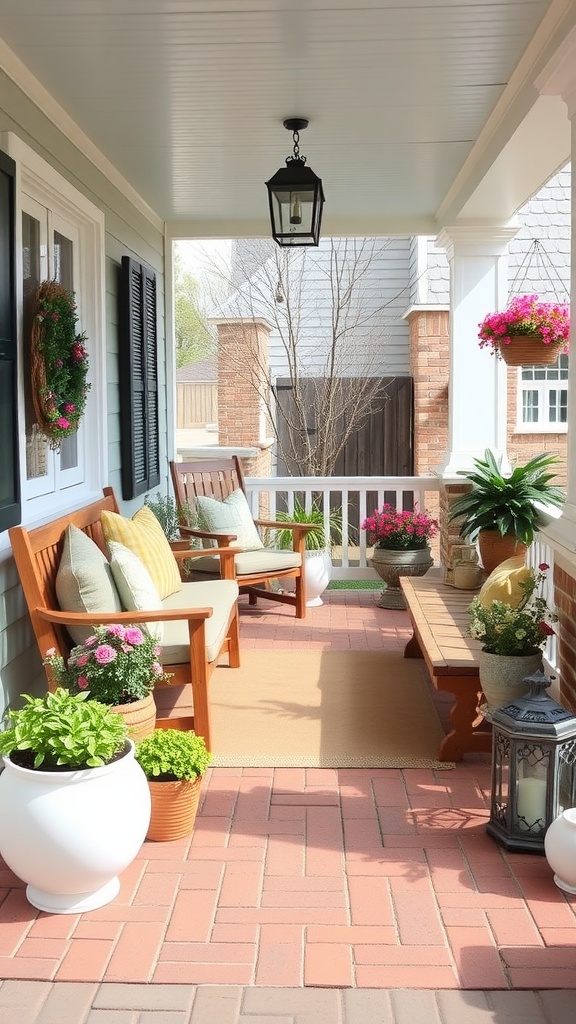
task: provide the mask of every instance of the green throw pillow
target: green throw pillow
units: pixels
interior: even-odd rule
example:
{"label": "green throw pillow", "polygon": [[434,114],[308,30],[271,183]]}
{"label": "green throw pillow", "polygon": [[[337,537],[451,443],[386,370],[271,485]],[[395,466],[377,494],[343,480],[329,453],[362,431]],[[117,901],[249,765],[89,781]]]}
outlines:
{"label": "green throw pillow", "polygon": [[264,545],[259,535],[244,493],[240,488],[221,501],[203,496],[197,496],[196,502],[200,529],[212,532],[228,532],[237,534],[237,540],[231,542],[231,546],[246,551],[262,549]]}
{"label": "green throw pillow", "polygon": [[[113,579],[110,566],[104,554],[90,537],[74,525],[70,525],[66,531],[63,551],[55,582],[57,599],[61,610],[75,612],[118,612],[122,610],[121,601]],[[94,632],[90,626],[69,626],[67,629],[75,644],[81,644]]]}

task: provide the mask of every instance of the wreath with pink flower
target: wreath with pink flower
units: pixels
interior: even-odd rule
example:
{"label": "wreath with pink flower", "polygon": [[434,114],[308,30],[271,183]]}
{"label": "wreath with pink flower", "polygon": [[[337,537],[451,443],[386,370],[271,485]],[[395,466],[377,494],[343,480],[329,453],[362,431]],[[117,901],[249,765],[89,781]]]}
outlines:
{"label": "wreath with pink flower", "polygon": [[54,280],[41,282],[36,293],[34,314],[31,335],[31,363],[32,391],[35,414],[39,427],[48,439],[52,449],[59,450],[62,439],[76,432],[85,409],[90,384],[86,382],[89,365],[85,344],[87,339],[85,333],[79,333],[77,329],[78,318],[74,295]]}

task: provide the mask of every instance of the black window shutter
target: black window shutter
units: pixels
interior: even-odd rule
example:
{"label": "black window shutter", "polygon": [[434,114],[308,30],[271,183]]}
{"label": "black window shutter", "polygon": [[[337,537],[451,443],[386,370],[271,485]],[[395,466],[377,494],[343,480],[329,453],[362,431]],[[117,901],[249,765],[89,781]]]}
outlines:
{"label": "black window shutter", "polygon": [[0,437],[2,441],[2,456],[0,460],[0,533],[21,521],[17,411],[17,354],[15,273],[16,265],[15,236],[15,162],[5,154],[0,151],[0,380]]}
{"label": "black window shutter", "polygon": [[124,500],[129,500],[158,485],[160,481],[159,448],[157,303],[156,280],[155,272],[127,256],[122,258],[120,297],[120,371],[122,490]]}

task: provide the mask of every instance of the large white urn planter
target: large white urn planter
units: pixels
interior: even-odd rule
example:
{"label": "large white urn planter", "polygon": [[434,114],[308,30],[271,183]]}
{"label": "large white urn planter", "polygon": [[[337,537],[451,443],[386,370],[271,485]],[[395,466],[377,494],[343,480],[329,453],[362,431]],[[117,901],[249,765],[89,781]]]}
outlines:
{"label": "large white urn planter", "polygon": [[547,860],[554,873],[554,882],[562,890],[572,894],[576,894],[576,807],[564,811],[551,823],[547,830],[544,840],[544,849]]}
{"label": "large white urn planter", "polygon": [[[330,554],[328,550],[307,549],[305,553],[306,607],[315,607],[323,604],[321,596],[326,589],[331,579],[332,571],[332,563]],[[295,592],[295,581],[291,578],[287,578],[281,582],[283,589],[287,592]]]}
{"label": "large white urn planter", "polygon": [[14,764],[8,756],[3,758],[5,768],[0,777],[0,853],[11,870],[27,883],[26,895],[31,904],[41,910],[52,913],[78,913],[101,907],[114,899],[120,888],[118,875],[132,862],[144,841],[150,820],[150,793],[147,779],[134,757],[134,743],[128,740],[126,752],[116,760],[102,767],[77,770],[49,771],[27,769]]}

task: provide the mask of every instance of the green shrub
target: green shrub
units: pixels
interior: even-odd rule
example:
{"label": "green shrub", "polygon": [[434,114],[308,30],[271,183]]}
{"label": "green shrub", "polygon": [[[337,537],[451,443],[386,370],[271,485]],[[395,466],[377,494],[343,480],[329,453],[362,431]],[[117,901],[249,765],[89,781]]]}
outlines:
{"label": "green shrub", "polygon": [[192,732],[173,729],[156,729],[153,733],[139,742],[136,747],[136,758],[148,779],[160,781],[191,780],[204,774],[212,759],[212,754],[207,751],[204,738]]}
{"label": "green shrub", "polygon": [[[324,513],[317,503],[313,503],[309,511],[300,504],[299,499],[295,498],[293,512],[277,511],[276,516],[276,521],[310,524],[315,528],[307,532],[305,539],[305,548],[309,550],[324,550],[331,547],[331,543],[341,541],[342,537],[342,516],[340,510],[332,510],[329,515],[329,537],[326,538],[324,527]],[[274,546],[286,550],[292,549],[292,531],[288,529],[275,531]]]}

